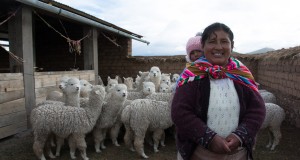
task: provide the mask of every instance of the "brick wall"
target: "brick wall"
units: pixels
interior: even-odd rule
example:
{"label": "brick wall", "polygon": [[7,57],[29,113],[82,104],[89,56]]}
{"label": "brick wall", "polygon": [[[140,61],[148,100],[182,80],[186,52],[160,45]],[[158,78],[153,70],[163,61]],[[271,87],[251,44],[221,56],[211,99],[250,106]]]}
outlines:
{"label": "brick wall", "polygon": [[[260,85],[260,89],[266,89],[275,94],[278,104],[284,108],[287,114],[286,119],[287,122],[300,128],[300,84],[299,86],[300,78],[300,47],[294,47],[296,48],[284,49],[275,51],[259,55],[245,55],[235,54],[234,56],[236,57],[250,69],[256,80]],[[158,66],[163,73],[181,73],[185,65],[185,61],[184,56],[156,57],[134,57],[128,56],[127,50],[123,48],[116,49],[116,47],[112,44],[107,44],[106,42],[102,42],[103,46],[110,47],[114,54],[103,53],[99,50],[99,73],[106,85],[107,76],[113,77],[118,74],[121,77],[136,77],[139,71],[149,71],[152,66]],[[124,46],[128,46],[129,41],[122,39],[120,43]]]}
{"label": "brick wall", "polygon": [[132,41],[125,38],[118,38],[117,43],[121,46],[116,48],[116,45],[106,39],[99,39],[99,46],[98,44],[99,50],[99,74],[103,81],[106,85],[108,75],[109,76],[114,78],[117,74],[121,77],[136,77],[139,71],[149,71],[152,66],[159,66],[163,73],[180,73],[185,65],[185,61],[184,56],[159,57],[131,57],[131,45]]}

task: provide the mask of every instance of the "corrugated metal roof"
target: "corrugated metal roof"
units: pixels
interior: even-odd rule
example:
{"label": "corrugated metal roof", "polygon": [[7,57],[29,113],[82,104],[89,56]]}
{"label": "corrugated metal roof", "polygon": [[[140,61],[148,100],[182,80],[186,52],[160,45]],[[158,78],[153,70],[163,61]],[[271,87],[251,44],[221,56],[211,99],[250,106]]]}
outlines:
{"label": "corrugated metal roof", "polygon": [[81,16],[92,20],[96,22],[98,22],[102,24],[119,30],[129,34],[136,37],[140,38],[144,37],[142,36],[137,34],[124,29],[113,24],[103,20],[91,15],[77,9],[73,8],[69,6],[53,0],[39,0],[39,1],[50,4],[54,6],[68,11]]}

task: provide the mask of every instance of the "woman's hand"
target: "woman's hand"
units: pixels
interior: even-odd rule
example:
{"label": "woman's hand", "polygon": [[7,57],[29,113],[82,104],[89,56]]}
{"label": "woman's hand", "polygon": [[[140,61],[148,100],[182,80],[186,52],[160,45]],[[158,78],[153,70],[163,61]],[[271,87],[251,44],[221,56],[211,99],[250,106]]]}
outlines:
{"label": "woman's hand", "polygon": [[208,149],[216,153],[223,154],[230,153],[231,151],[231,150],[229,146],[227,141],[223,138],[221,136],[215,135],[211,142],[210,143]]}
{"label": "woman's hand", "polygon": [[232,151],[236,150],[241,144],[240,140],[237,138],[238,137],[233,134],[231,134],[227,137],[226,138],[225,140],[229,143],[227,143],[229,147]]}

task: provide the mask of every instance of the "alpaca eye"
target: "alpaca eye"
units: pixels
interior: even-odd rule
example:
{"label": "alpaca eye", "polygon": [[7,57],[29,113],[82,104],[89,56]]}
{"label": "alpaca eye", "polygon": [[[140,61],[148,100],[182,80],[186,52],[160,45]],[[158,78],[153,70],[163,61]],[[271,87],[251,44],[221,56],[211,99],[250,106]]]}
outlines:
{"label": "alpaca eye", "polygon": [[86,86],[86,84],[83,85]]}
{"label": "alpaca eye", "polygon": [[119,92],[120,92],[120,90],[116,90]]}

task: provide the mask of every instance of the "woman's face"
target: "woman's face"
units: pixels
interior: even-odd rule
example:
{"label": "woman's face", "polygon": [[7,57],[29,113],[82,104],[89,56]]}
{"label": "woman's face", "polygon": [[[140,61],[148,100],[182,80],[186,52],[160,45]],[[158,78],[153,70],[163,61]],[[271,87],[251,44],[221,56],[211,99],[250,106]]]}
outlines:
{"label": "woman's face", "polygon": [[216,65],[225,66],[228,62],[233,46],[233,43],[231,43],[230,39],[228,34],[222,30],[218,30],[214,32],[213,32],[207,40],[205,41],[203,49],[205,57],[211,64]]}

